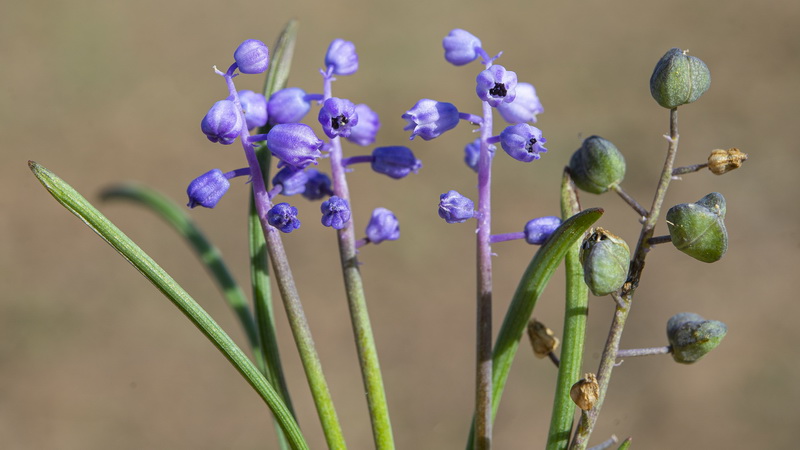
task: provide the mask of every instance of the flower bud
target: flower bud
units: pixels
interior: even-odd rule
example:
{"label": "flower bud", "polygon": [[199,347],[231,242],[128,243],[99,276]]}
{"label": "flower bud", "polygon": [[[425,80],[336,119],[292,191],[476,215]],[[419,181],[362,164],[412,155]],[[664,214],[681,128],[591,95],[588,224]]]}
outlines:
{"label": "flower bud", "polygon": [[708,159],[708,167],[710,171],[716,175],[721,175],[732,170],[739,168],[748,157],[748,155],[735,148],[730,148],[726,150],[720,149],[713,150]]}
{"label": "flower bud", "polygon": [[459,121],[459,113],[454,104],[443,102],[439,102],[429,99],[421,99],[408,111],[401,117],[408,122],[403,131],[413,130],[410,137],[413,141],[414,137],[419,135],[425,140],[430,140],[455,127]]}
{"label": "flower bud", "polygon": [[614,292],[621,288],[628,278],[630,259],[630,249],[624,240],[599,227],[582,244],[580,252],[580,259],[584,269],[584,281],[595,296],[603,296]]}
{"label": "flower bud", "polygon": [[249,90],[243,90],[238,92],[239,99],[243,110],[245,114],[245,118],[248,130],[264,126],[267,122],[267,103],[266,99],[262,94]]}
{"label": "flower bud", "polygon": [[298,211],[296,207],[294,207],[287,203],[280,203],[273,206],[267,213],[268,223],[279,230],[284,233],[289,233],[295,229],[299,228],[301,224],[297,217]]}
{"label": "flower bud", "polygon": [[544,244],[553,232],[560,226],[562,222],[560,218],[555,216],[546,216],[533,219],[526,223],[524,231],[525,240],[528,244],[535,245],[540,245]]}
{"label": "flower bud", "polygon": [[371,166],[373,171],[384,174],[392,178],[397,179],[403,178],[411,173],[416,173],[422,165],[420,160],[416,159],[413,153],[409,148],[401,146],[391,146],[389,147],[381,147],[375,148],[372,154],[372,158]]}
{"label": "flower bud", "polygon": [[365,104],[359,104],[355,106],[355,113],[358,117],[358,121],[351,129],[350,135],[346,137],[350,141],[361,146],[366,146],[370,145],[375,141],[376,135],[380,127],[380,123],[379,116]]}
{"label": "flower bud", "polygon": [[508,123],[515,124],[529,122],[536,122],[536,115],[544,112],[543,107],[536,93],[534,86],[528,83],[518,83],[516,89],[516,97],[512,102],[508,103],[503,102],[498,105],[497,108],[501,115]]}
{"label": "flower bud", "polygon": [[187,189],[187,194],[189,198],[188,207],[193,208],[199,205],[208,208],[213,208],[227,191],[231,185],[220,169],[214,169],[192,180]]}
{"label": "flower bud", "polygon": [[574,403],[580,408],[585,411],[591,410],[595,405],[599,397],[599,385],[595,374],[591,373],[586,373],[584,378],[575,383],[571,388],[570,392],[570,396]]}
{"label": "flower bud", "polygon": [[482,41],[467,31],[460,29],[453,29],[443,40],[442,44],[445,51],[445,59],[452,64],[458,66],[464,65],[474,60],[479,56],[477,50],[482,47]]}
{"label": "flower bud", "polygon": [[294,123],[301,122],[303,118],[309,111],[311,107],[311,103],[307,100],[306,93],[302,88],[291,87],[280,90],[272,94],[268,102],[267,107],[270,124]]}
{"label": "flower bud", "polygon": [[536,319],[532,319],[529,323],[527,329],[527,333],[530,341],[533,348],[534,354],[537,358],[543,358],[547,356],[557,348],[560,342],[558,338],[554,336],[554,332]]}
{"label": "flower bud", "polygon": [[272,180],[273,186],[282,186],[280,194],[287,196],[298,194],[305,192],[307,183],[309,179],[308,175],[304,170],[291,166],[285,166],[275,174]]}
{"label": "flower bud", "polygon": [[710,86],[711,79],[709,69],[703,61],[693,56],[689,56],[679,48],[672,48],[660,59],[655,68],[650,80],[651,95],[662,107],[670,109],[696,101]]}
{"label": "flower bud", "polygon": [[347,137],[350,135],[352,127],[358,123],[358,116],[355,110],[355,105],[347,99],[342,99],[333,97],[326,100],[319,112],[318,119],[325,133],[330,139],[338,136]]}
{"label": "flower bud", "polygon": [[374,210],[366,229],[366,234],[368,241],[374,244],[378,244],[386,240],[397,240],[400,236],[399,222],[395,215],[388,209],[379,207]]}
{"label": "flower bud", "polygon": [[454,190],[452,190],[446,193],[441,194],[438,209],[438,215],[448,223],[461,223],[475,216],[473,201]]}
{"label": "flower bud", "polygon": [[547,141],[542,135],[541,130],[526,123],[519,124],[506,127],[500,134],[500,143],[505,152],[513,158],[523,162],[530,162],[540,158],[540,153],[547,152],[547,149],[541,145]]}
{"label": "flower bud", "polygon": [[598,136],[592,136],[584,140],[580,148],[573,153],[569,163],[570,174],[577,187],[585,191],[596,194],[601,194],[605,192],[611,187],[617,185],[624,179],[626,166],[624,157],[611,142]]}
{"label": "flower bud", "polygon": [[728,238],[724,220],[726,210],[725,199],[721,194],[715,192],[707,195],[697,202],[676,205],[669,209],[666,215],[666,219],[673,245],[679,250],[700,261],[710,263],[719,260],[726,251]]}
{"label": "flower bud", "polygon": [[269,62],[269,51],[267,46],[261,41],[252,39],[248,39],[238,46],[234,54],[234,58],[240,72],[244,74],[260,74],[267,70]]}
{"label": "flower bud", "polygon": [[476,93],[481,100],[486,102],[493,107],[497,107],[502,102],[510,103],[514,101],[516,95],[517,77],[516,72],[508,71],[501,65],[494,65],[478,74],[476,81]]}
{"label": "flower bud", "polygon": [[356,72],[358,68],[359,60],[353,43],[342,39],[335,39],[329,46],[325,58],[325,67],[333,67],[333,74],[338,75],[350,75]]}
{"label": "flower bud", "polygon": [[232,144],[239,135],[243,124],[242,117],[234,102],[226,99],[215,103],[201,121],[201,129],[211,142],[218,142],[225,145]]}
{"label": "flower bud", "polygon": [[690,313],[679,313],[670,318],[667,324],[667,336],[670,343],[673,358],[676,362],[686,364],[694,363],[719,345],[727,332],[727,326],[722,322],[710,320],[706,320],[698,314]]}
{"label": "flower bud", "polygon": [[337,196],[333,196],[321,204],[320,208],[323,215],[322,216],[321,221],[324,226],[333,228],[339,230],[344,228],[350,219],[351,215],[349,204],[346,200]]}
{"label": "flower bud", "polygon": [[332,187],[332,182],[330,178],[327,174],[318,171],[318,170],[311,168],[306,171],[308,178],[305,188],[302,194],[304,197],[310,200],[318,200],[327,196],[333,195]]}
{"label": "flower bud", "polygon": [[291,123],[289,124],[279,124],[274,126],[267,134],[267,141],[268,147],[271,153],[286,164],[299,168],[304,168],[312,163],[316,163],[316,159],[322,156],[320,148],[324,143],[317,138],[312,129],[307,125],[299,123]]}

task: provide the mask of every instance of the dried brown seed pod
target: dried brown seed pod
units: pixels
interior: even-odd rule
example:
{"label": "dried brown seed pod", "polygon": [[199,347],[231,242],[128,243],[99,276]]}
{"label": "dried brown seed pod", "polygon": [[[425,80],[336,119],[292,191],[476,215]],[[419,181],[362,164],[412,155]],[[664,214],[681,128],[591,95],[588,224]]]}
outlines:
{"label": "dried brown seed pod", "polygon": [[554,336],[553,331],[534,318],[529,322],[527,330],[529,339],[533,348],[534,354],[537,358],[543,358],[547,356],[557,348],[560,342],[558,338]]}
{"label": "dried brown seed pod", "polygon": [[573,385],[570,391],[570,396],[579,408],[587,411],[593,408],[599,398],[599,385],[595,374],[591,373],[587,373],[583,378]]}
{"label": "dried brown seed pod", "polygon": [[732,170],[739,168],[748,157],[748,155],[735,148],[730,148],[726,150],[720,149],[716,149],[712,151],[708,159],[708,167],[711,172],[717,175],[721,175]]}

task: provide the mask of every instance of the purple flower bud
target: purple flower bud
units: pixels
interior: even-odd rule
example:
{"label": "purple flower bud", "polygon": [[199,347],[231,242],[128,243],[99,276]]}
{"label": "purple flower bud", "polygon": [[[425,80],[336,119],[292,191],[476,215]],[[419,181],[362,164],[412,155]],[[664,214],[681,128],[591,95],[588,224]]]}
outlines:
{"label": "purple flower bud", "polygon": [[448,223],[461,223],[475,216],[473,201],[457,192],[452,190],[441,195],[438,210],[438,215]]}
{"label": "purple flower bud", "polygon": [[211,142],[218,142],[225,145],[232,144],[239,135],[243,124],[242,116],[238,110],[234,102],[226,99],[215,103],[201,121],[201,129]]}
{"label": "purple flower bud", "polygon": [[515,73],[507,70],[502,66],[498,65],[494,65],[480,73],[476,80],[476,93],[481,100],[489,103],[492,107],[496,107],[502,102],[511,103],[514,99],[516,94],[517,78]]}
{"label": "purple flower bud", "polygon": [[445,52],[445,59],[452,64],[458,66],[464,65],[474,60],[478,57],[477,49],[482,47],[481,41],[476,37],[467,31],[460,29],[453,29],[443,40],[443,45]]}
{"label": "purple flower bud", "polygon": [[380,207],[374,210],[366,229],[366,234],[368,241],[374,244],[378,244],[385,240],[397,240],[400,236],[399,222],[395,215],[390,210]]}
{"label": "purple flower bud", "polygon": [[349,220],[351,215],[349,205],[346,200],[336,196],[332,196],[321,204],[321,208],[322,216],[321,221],[324,226],[333,228],[339,230],[344,228]]}
{"label": "purple flower bud", "polygon": [[[478,167],[480,152],[480,139],[476,138],[474,141],[466,145],[464,149],[464,161],[472,170],[476,172],[478,171]],[[495,149],[495,145],[489,145],[488,150],[489,148],[490,159],[494,156]]]}
{"label": "purple flower bud", "polygon": [[280,203],[273,206],[267,213],[268,223],[282,232],[289,233],[295,229],[299,228],[301,224],[297,217],[298,211],[296,207],[294,207],[287,203]]}
{"label": "purple flower bud", "polygon": [[524,230],[525,239],[528,244],[535,245],[540,245],[544,244],[553,232],[563,223],[559,217],[551,216],[546,216],[530,220],[526,224]]}
{"label": "purple flower bud", "polygon": [[325,67],[333,67],[333,74],[338,75],[350,75],[356,72],[358,68],[358,56],[355,50],[355,45],[351,42],[340,39],[336,39],[330,44],[325,57]]}
{"label": "purple flower bud", "polygon": [[311,108],[311,104],[307,99],[305,90],[295,87],[280,90],[271,95],[267,105],[269,120],[271,124],[297,123],[301,121]]}
{"label": "purple flower bud", "polygon": [[278,171],[272,180],[273,186],[281,185],[282,187],[281,194],[287,196],[304,193],[309,178],[307,173],[303,169],[298,169],[293,166],[286,166]]}
{"label": "purple flower bud", "polygon": [[330,177],[326,174],[318,171],[318,170],[311,168],[306,171],[308,179],[302,196],[310,200],[318,200],[327,196],[333,195],[333,192],[331,188],[332,184]]}
{"label": "purple flower bud", "polygon": [[299,123],[291,123],[289,124],[279,124],[274,126],[267,134],[267,145],[272,154],[286,164],[302,169],[312,163],[316,163],[316,159],[322,156],[320,149],[323,144],[323,142],[317,138],[312,129],[307,125]]}
{"label": "purple flower bud", "polygon": [[542,136],[541,130],[526,123],[506,127],[500,134],[500,140],[502,148],[513,158],[523,162],[530,162],[540,158],[539,154],[548,151],[541,145],[547,141]]}
{"label": "purple flower bud", "polygon": [[404,128],[405,131],[412,130],[410,140],[419,135],[425,140],[430,140],[455,127],[459,121],[459,113],[457,109],[453,104],[444,102],[439,102],[429,99],[422,99],[414,105],[414,107],[401,116],[409,123]]}
{"label": "purple flower bud", "polygon": [[189,185],[187,189],[187,194],[189,198],[188,207],[193,208],[199,205],[208,208],[213,208],[227,191],[231,185],[220,169],[214,169],[194,179]]}
{"label": "purple flower bud", "polygon": [[371,165],[373,171],[384,174],[392,178],[397,179],[403,178],[412,172],[417,173],[418,169],[422,167],[421,161],[415,158],[414,154],[409,148],[401,146],[392,146],[388,147],[381,147],[375,148],[372,154],[373,159]]}
{"label": "purple flower bud", "polygon": [[343,99],[332,97],[325,101],[319,113],[318,119],[325,133],[330,139],[338,136],[347,137],[350,135],[352,127],[358,123],[358,115],[356,114],[355,105],[347,99]]}
{"label": "purple flower bud", "polygon": [[380,127],[380,122],[378,114],[373,111],[365,104],[359,104],[355,106],[355,112],[358,118],[358,123],[351,128],[351,132],[347,139],[352,142],[358,145],[365,146],[371,145],[375,140],[376,135]]}
{"label": "purple flower bud", "polygon": [[244,74],[260,74],[267,70],[269,62],[269,51],[266,45],[261,41],[252,39],[248,39],[238,46],[234,54],[234,58],[240,72]]}
{"label": "purple flower bud", "polygon": [[543,107],[536,93],[534,86],[528,83],[518,83],[516,90],[516,96],[513,102],[507,103],[500,103],[497,108],[501,115],[508,123],[515,124],[529,122],[536,122],[536,115],[544,112]]}
{"label": "purple flower bud", "polygon": [[267,122],[267,103],[266,99],[262,94],[249,90],[243,90],[238,92],[239,99],[243,110],[245,113],[245,118],[248,130],[264,126]]}

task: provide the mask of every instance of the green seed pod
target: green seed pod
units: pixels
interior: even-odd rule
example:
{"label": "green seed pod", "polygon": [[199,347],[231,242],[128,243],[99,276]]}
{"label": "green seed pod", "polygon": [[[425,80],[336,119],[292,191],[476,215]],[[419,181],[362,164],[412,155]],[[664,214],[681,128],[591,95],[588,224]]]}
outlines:
{"label": "green seed pod", "polygon": [[598,136],[592,136],[584,140],[580,148],[573,153],[569,163],[570,172],[574,182],[582,190],[596,194],[601,194],[607,191],[611,187],[620,183],[625,175],[626,166],[624,157],[611,142]]}
{"label": "green seed pod", "polygon": [[672,207],[667,213],[666,218],[673,245],[679,250],[700,261],[710,263],[719,260],[727,250],[728,237],[724,222],[726,209],[724,196],[716,192],[707,195],[695,203],[680,204]]}
{"label": "green seed pod", "polygon": [[670,343],[673,358],[677,363],[690,364],[697,361],[720,344],[727,332],[727,326],[722,322],[710,320],[706,320],[698,314],[690,313],[679,313],[670,318],[667,324],[667,336]]}
{"label": "green seed pod", "polygon": [[584,269],[584,279],[587,285],[594,295],[599,296],[607,295],[618,290],[627,280],[630,262],[630,250],[626,242],[622,239],[601,228],[597,228],[594,233],[583,242],[580,253],[580,259]]}
{"label": "green seed pod", "polygon": [[670,109],[696,101],[710,86],[711,80],[709,69],[703,61],[698,58],[688,55],[679,48],[672,48],[660,59],[655,68],[650,80],[651,95],[662,107]]}

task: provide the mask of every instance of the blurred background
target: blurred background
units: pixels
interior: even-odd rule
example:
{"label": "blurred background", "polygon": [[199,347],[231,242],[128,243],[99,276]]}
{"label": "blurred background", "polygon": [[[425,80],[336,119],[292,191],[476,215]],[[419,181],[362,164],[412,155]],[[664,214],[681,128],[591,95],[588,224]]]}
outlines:
{"label": "blurred background", "polygon": [[[150,211],[125,203],[99,204],[99,190],[119,181],[139,181],[184,204],[187,182],[213,167],[229,170],[245,165],[239,146],[211,145],[198,129],[201,117],[227,90],[211,66],[228,67],[237,44],[249,37],[272,43],[288,19],[299,19],[300,31],[290,84],[321,93],[319,70],[329,41],[341,37],[357,44],[360,71],[333,84],[335,95],[370,104],[383,121],[376,145],[409,145],[425,165],[419,174],[398,182],[359,166],[350,176],[357,229],[363,230],[372,209],[384,205],[401,219],[402,240],[362,249],[361,262],[398,448],[463,449],[472,409],[474,318],[474,224],[448,225],[435,215],[439,194],[453,189],[475,197],[475,176],[462,162],[462,147],[474,137],[465,123],[435,141],[409,140],[400,115],[422,97],[453,102],[463,111],[480,112],[473,88],[479,64],[456,68],[442,59],[441,39],[453,28],[464,28],[481,38],[489,54],[505,51],[499,62],[536,87],[546,110],[537,123],[548,140],[548,152],[538,162],[522,164],[499,152],[494,164],[495,233],[518,231],[529,218],[557,214],[561,169],[584,138],[596,133],[614,142],[629,161],[624,189],[648,207],[664,156],[669,113],[650,98],[648,83],[654,64],[671,46],[686,49],[709,65],[713,86],[698,102],[681,109],[679,166],[703,162],[712,149],[738,147],[751,156],[742,169],[717,178],[704,170],[673,183],[666,205],[695,201],[711,191],[723,192],[728,202],[729,253],[717,264],[703,264],[664,244],[651,253],[622,342],[624,348],[666,345],[664,326],[671,315],[688,310],[729,324],[729,334],[720,347],[694,366],[676,365],[668,356],[630,359],[616,369],[593,442],[633,435],[635,449],[795,448],[800,369],[797,295],[791,284],[798,276],[797,123],[800,116],[800,3],[795,1],[551,2],[509,1],[349,2],[160,1],[114,2],[81,0],[66,2],[3,2],[0,6],[0,116],[0,187],[0,284],[0,444],[7,449],[241,449],[276,448],[268,409],[234,369],[166,299],[91,231],[52,200],[26,168],[26,160],[37,160],[73,185],[156,259],[244,346],[236,320],[188,247]],[[317,224],[318,205],[297,200],[304,226],[284,239],[348,443],[353,450],[373,447],[332,231]],[[494,435],[497,449],[542,448],[546,438],[556,372],[548,361],[536,359],[523,341],[497,418]],[[190,213],[219,248],[241,284],[248,286],[245,208],[248,186],[238,180],[217,208]],[[299,420],[313,449],[325,445],[281,306],[276,307],[284,363]],[[495,244],[495,322],[498,327],[519,277],[536,249],[522,243]],[[639,228],[636,215],[615,196],[582,195],[583,205],[607,208],[600,224],[634,244]],[[609,298],[592,298],[584,371],[595,371],[613,310]],[[563,273],[560,269],[537,306],[534,315],[560,334],[563,311]],[[261,89],[262,76],[237,77],[238,88]],[[351,155],[365,151],[350,145],[344,151]]]}

